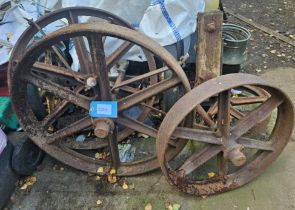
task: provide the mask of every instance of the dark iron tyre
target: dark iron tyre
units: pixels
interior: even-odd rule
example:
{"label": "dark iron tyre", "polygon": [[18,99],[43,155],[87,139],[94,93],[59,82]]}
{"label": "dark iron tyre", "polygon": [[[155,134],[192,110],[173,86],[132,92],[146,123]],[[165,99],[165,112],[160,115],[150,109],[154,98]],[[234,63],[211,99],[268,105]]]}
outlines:
{"label": "dark iron tyre", "polygon": [[15,147],[12,156],[11,165],[14,171],[18,174],[24,176],[29,176],[33,174],[37,169],[38,165],[40,165],[44,157],[44,152],[38,147],[28,138],[27,137],[22,139],[15,145]]}

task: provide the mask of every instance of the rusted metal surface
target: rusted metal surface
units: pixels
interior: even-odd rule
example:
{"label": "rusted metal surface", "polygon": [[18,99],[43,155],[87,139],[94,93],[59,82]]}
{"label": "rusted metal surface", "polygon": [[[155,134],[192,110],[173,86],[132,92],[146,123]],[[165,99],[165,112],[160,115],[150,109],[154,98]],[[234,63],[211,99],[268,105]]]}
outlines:
{"label": "rusted metal surface", "polygon": [[[118,154],[117,142],[122,140],[135,131],[156,137],[157,129],[143,123],[151,110],[159,110],[163,112],[159,107],[155,107],[155,98],[160,96],[164,91],[178,85],[182,85],[185,91],[190,91],[189,83],[182,69],[178,63],[167,51],[151,40],[132,30],[111,24],[105,23],[87,24],[71,25],[48,35],[32,45],[24,55],[10,71],[10,89],[15,110],[23,127],[35,143],[52,156],[65,163],[81,170],[96,173],[98,167],[103,166],[106,172],[112,167],[116,167],[119,175],[134,175],[153,170],[159,166],[155,155],[146,156],[127,163],[119,163]],[[133,45],[138,45],[147,51],[146,55],[156,56],[173,72],[173,76],[161,82],[157,79],[164,69],[157,70],[152,59],[148,60],[151,73],[155,71],[159,74],[145,74],[144,78],[136,79],[134,81],[145,80],[150,81],[143,90],[133,88],[132,82],[120,79],[123,85],[117,82],[118,87],[114,89],[110,86],[107,71],[111,67],[107,65],[109,58],[104,55],[101,35],[117,37]],[[96,123],[87,115],[59,130],[49,131],[41,125],[51,125],[60,118],[59,112],[63,113],[68,105],[72,105],[88,112],[90,101],[97,100],[115,100],[119,102],[119,118],[114,120],[115,128],[106,139],[100,139],[89,141],[89,145],[85,145],[86,142],[75,142],[73,147],[78,150],[74,150],[70,146],[74,140],[69,144],[65,144],[68,139],[86,129],[94,130]],[[38,57],[52,46],[64,40],[73,39],[77,40],[85,36],[90,44],[89,69],[85,72],[79,72],[74,75],[66,68],[44,65],[36,62]],[[62,101],[53,112],[44,118],[45,122],[37,120],[27,101],[25,87],[30,83],[60,98]],[[99,148],[106,146],[110,149],[110,158],[105,160],[96,160],[92,157],[79,152],[80,149]],[[76,82],[75,88],[59,83],[50,77],[42,78],[43,74],[47,75],[54,74],[55,76],[62,75],[68,79]],[[142,114],[137,118],[128,119],[123,112],[133,106],[142,106]],[[169,157],[173,157],[180,152],[186,141],[180,141],[176,143],[169,143]],[[116,89],[121,91],[124,87],[130,87],[136,92],[121,96]],[[88,86],[86,81],[88,77],[95,78],[97,83],[92,87]],[[122,53],[112,54],[118,59],[127,52],[122,49]],[[116,125],[122,125],[124,130],[117,130]],[[93,89],[98,91],[89,92]]]}
{"label": "rusted metal surface", "polygon": [[[177,102],[167,114],[160,127],[157,140],[157,153],[160,165],[162,170],[169,182],[183,192],[200,196],[205,195],[209,195],[228,191],[240,187],[249,182],[262,173],[278,156],[286,145],[292,132],[294,121],[294,109],[292,103],[288,97],[281,91],[257,76],[244,74],[233,74],[218,77],[201,84],[188,93]],[[260,103],[242,118],[234,123],[230,123],[230,109],[229,96],[228,92],[233,89],[245,86],[246,85],[259,88],[268,93],[269,97],[266,101]],[[178,127],[185,117],[194,110],[196,106],[216,95],[220,96],[218,108],[223,112],[218,111],[219,118],[216,122],[217,130],[202,130],[195,128],[184,128]],[[197,150],[185,160],[184,164],[173,168],[165,158],[165,149],[171,137],[189,139],[192,141],[205,143],[206,146]],[[272,113],[278,113],[274,128],[269,136],[264,140],[254,137],[250,138],[245,136],[249,130]],[[210,178],[206,176],[200,179],[195,177],[198,169],[209,161],[218,157],[216,175]],[[246,149],[254,149],[254,155],[249,157],[244,165],[246,154],[242,153]],[[229,162],[242,166],[229,170],[228,169]],[[223,155],[228,151],[228,155]]]}
{"label": "rusted metal surface", "polygon": [[198,13],[198,20],[197,47],[196,70],[196,74],[195,85],[201,84],[201,83],[213,78],[221,75],[221,68],[222,64],[221,60],[222,56],[222,43],[223,45],[222,36],[222,22],[223,20],[222,13],[217,11],[212,12],[202,13]]}

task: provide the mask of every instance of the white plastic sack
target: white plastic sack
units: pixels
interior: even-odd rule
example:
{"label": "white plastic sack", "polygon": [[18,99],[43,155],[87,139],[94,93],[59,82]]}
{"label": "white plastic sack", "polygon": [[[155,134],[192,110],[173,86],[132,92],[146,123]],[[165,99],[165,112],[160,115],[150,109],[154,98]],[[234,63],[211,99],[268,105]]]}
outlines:
{"label": "white plastic sack", "polygon": [[37,17],[36,7],[32,5],[30,1],[25,1],[20,5],[14,6],[5,13],[4,17],[0,26],[0,39],[2,47],[0,50],[0,65],[6,63],[9,59],[12,48],[22,33],[28,26],[28,24],[24,17],[30,19],[36,19]]}
{"label": "white plastic sack", "polygon": [[[47,10],[57,9],[61,7],[84,6],[94,7],[108,11],[116,15],[130,23],[133,27],[137,28],[140,32],[153,39],[161,45],[165,46],[173,44],[194,33],[196,26],[196,18],[198,12],[203,12],[205,7],[204,0],[120,0],[50,0],[22,0],[19,4],[7,11],[3,21],[4,24],[0,25],[0,43],[7,43],[0,50],[0,65],[8,61],[13,44],[14,45],[21,34],[28,26],[28,22],[22,18],[24,17],[35,20]],[[138,61],[142,61],[146,60],[144,55],[141,49],[137,47],[133,47],[123,59]],[[110,38],[106,40],[105,50],[107,55],[111,54],[121,43],[114,39]],[[45,32],[49,33],[54,30],[58,29],[57,25],[62,26],[59,22],[58,24],[53,24],[45,28]],[[74,61],[77,61],[76,56],[75,48],[71,48],[70,54],[72,55]],[[73,69],[77,70],[79,67],[77,62],[73,63]],[[79,21],[86,22],[88,18],[84,17]]]}
{"label": "white plastic sack", "polygon": [[5,134],[0,127],[0,156],[1,154],[4,150],[7,145],[7,138]]}
{"label": "white plastic sack", "polygon": [[[151,38],[161,45],[165,46],[173,44],[189,36],[195,32],[197,23],[197,12],[203,12],[205,8],[205,4],[204,0],[150,0],[87,0],[83,1],[77,0],[62,0],[62,7],[81,6],[90,6],[108,11],[120,17],[128,22],[142,33]],[[133,47],[122,59],[126,59],[136,61],[145,61],[146,59],[141,49],[137,47]],[[121,42],[115,39],[110,38],[106,40],[105,45],[106,54],[109,55],[120,46]],[[74,61],[72,68],[77,69],[78,65],[77,59],[73,59]],[[77,58],[74,47],[69,53],[75,58]],[[85,19],[81,21],[85,23]]]}
{"label": "white plastic sack", "polygon": [[[29,25],[25,18],[32,20],[36,20],[36,19],[44,14],[44,10],[51,10],[58,2],[58,0],[49,1],[43,0],[36,0],[36,4],[34,0],[21,0],[16,4],[12,4],[12,7],[8,10],[6,12],[0,25],[0,29],[1,33],[0,34],[0,65],[4,64],[4,63],[8,62],[12,49],[18,39],[25,30]],[[48,31],[56,30],[55,26],[51,26],[51,27]]]}
{"label": "white plastic sack", "polygon": [[151,4],[147,9],[140,23],[139,31],[145,34],[163,46],[170,45],[179,41],[192,34],[196,29],[196,25],[197,13],[204,11],[205,5],[204,0],[181,0],[183,1],[175,0],[152,0]]}

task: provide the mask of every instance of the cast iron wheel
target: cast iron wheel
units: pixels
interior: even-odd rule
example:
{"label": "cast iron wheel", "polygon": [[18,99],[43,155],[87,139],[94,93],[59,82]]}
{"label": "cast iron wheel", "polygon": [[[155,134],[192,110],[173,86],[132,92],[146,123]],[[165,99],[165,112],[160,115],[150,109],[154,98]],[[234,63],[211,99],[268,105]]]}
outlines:
{"label": "cast iron wheel", "polygon": [[[283,92],[269,84],[262,79],[256,76],[244,74],[233,74],[218,77],[210,80],[198,86],[181,98],[171,109],[167,114],[160,127],[157,140],[157,154],[161,168],[167,179],[170,184],[175,186],[181,191],[190,194],[201,196],[210,195],[232,190],[242,186],[249,182],[262,173],[278,156],[287,144],[292,132],[294,121],[294,111],[293,106],[289,98]],[[235,89],[249,84],[253,87],[257,87],[267,92],[270,96],[267,100],[258,102],[247,114],[237,121],[230,120],[230,114],[231,106],[230,95],[231,89]],[[187,128],[179,125],[187,115],[194,110],[196,106],[218,94],[218,119],[214,131],[212,126],[209,128]],[[167,158],[166,153],[167,144],[172,137],[191,140],[185,152],[180,153],[177,157],[171,160]],[[266,129],[268,129],[267,134],[264,138],[255,136],[248,131],[258,123],[270,116],[270,114],[272,119]]]}
{"label": "cast iron wheel", "polygon": [[[14,66],[13,62],[18,62],[22,57],[29,46],[36,41],[36,35],[40,34],[44,37],[48,36],[42,31],[51,24],[57,21],[63,20],[67,22],[69,25],[81,22],[81,17],[97,18],[101,21],[105,21],[114,24],[123,26],[132,29],[131,25],[122,19],[117,16],[106,11],[94,8],[88,7],[71,7],[60,9],[43,16],[35,22],[29,22],[30,26],[22,35],[18,40],[15,46],[10,59],[9,68],[13,68]],[[43,104],[44,99],[41,99],[39,95],[39,91],[37,87],[33,85],[28,85],[28,98],[30,98],[30,102],[32,109],[38,120],[43,119],[46,115],[46,110]],[[105,141],[97,142],[90,142],[78,143],[73,141],[65,143],[69,147],[73,149],[90,149],[106,147],[109,144]],[[77,55],[80,61],[81,60],[80,66],[81,64],[81,72],[87,68],[87,64],[83,62],[85,60],[84,56],[87,50],[81,39],[74,39],[74,46],[77,52]],[[69,65],[64,55],[61,51],[60,53],[56,48],[52,50],[56,57],[62,57],[60,62],[69,67]],[[152,56],[146,55],[147,60],[150,66],[155,65],[154,61]],[[128,136],[134,132],[129,128],[120,139]],[[124,53],[124,50],[128,50],[129,46],[122,46],[122,48],[118,49],[118,53]],[[109,65],[114,65],[115,60],[110,59]],[[139,117],[143,119],[145,118],[143,115]],[[65,84],[69,81],[65,79]],[[94,19],[95,21],[99,20]]]}
{"label": "cast iron wheel", "polygon": [[[157,136],[157,126],[153,127],[146,124],[144,120],[153,113],[165,115],[158,104],[162,94],[166,91],[177,86],[182,86],[187,93],[190,89],[189,82],[177,61],[163,48],[156,43],[135,31],[117,25],[100,22],[93,24],[74,24],[54,32],[38,41],[28,50],[19,62],[11,61],[15,66],[9,69],[9,84],[12,102],[15,112],[19,119],[20,123],[31,139],[41,148],[55,158],[75,168],[93,173],[100,173],[96,170],[103,165],[103,173],[109,172],[112,167],[117,168],[117,175],[132,175],[139,174],[156,169],[158,164],[155,154],[146,154],[131,162],[120,163],[118,151],[118,141],[125,139],[135,131],[142,133],[154,138]],[[90,52],[90,56],[87,51],[83,56],[84,62],[86,64],[85,71],[75,72],[66,67],[57,66],[39,63],[38,58],[49,48],[70,39],[80,40]],[[108,72],[112,65],[126,54],[130,48],[136,46],[145,50],[145,55],[153,58],[148,60],[150,72],[130,78],[123,74],[111,82],[108,78]],[[29,103],[25,88],[29,83],[55,96],[60,101],[59,105],[40,122],[36,117]],[[113,100],[118,102],[119,117],[115,119],[94,119],[89,116],[89,105],[92,100],[107,101]],[[83,132],[94,132],[99,137],[107,132],[106,139],[96,138],[91,149],[92,155],[87,155],[86,151],[72,148],[67,142],[73,142],[76,134]],[[110,56],[105,56],[103,40],[110,38],[119,38],[123,43]],[[98,148],[96,142],[105,144],[109,150],[110,156],[104,160],[95,159],[94,155]],[[57,128],[56,122],[70,113],[74,109],[78,114],[74,120],[61,128]],[[180,141],[176,144],[171,140],[169,153],[171,157],[177,154],[182,148],[186,141]],[[126,116],[125,111],[135,107],[142,107],[139,117],[131,118]],[[153,56],[155,56],[168,66],[157,70],[156,69]],[[159,80],[161,74],[171,69],[174,73],[171,77],[164,80]],[[66,78],[72,85],[66,86],[58,80],[51,80],[52,76],[59,79]],[[117,124],[126,129],[117,130]]]}
{"label": "cast iron wheel", "polygon": [[[51,24],[57,21],[67,22],[68,25],[77,23],[81,21],[80,17],[98,18],[105,21],[109,22],[113,24],[120,25],[129,28],[133,28],[130,24],[125,21],[117,16],[106,11],[90,7],[77,6],[79,7],[71,7],[63,8],[47,14],[43,16],[34,22],[28,20],[30,25],[22,34],[15,45],[13,51],[11,55],[9,64],[9,68],[13,68],[14,65],[10,62],[12,61],[16,62],[20,60],[26,51],[28,47],[38,39],[36,35],[46,36],[45,29]],[[43,102],[39,96],[39,92],[37,88],[32,85],[28,85],[27,89],[31,105],[32,103],[32,109],[37,116],[38,119],[43,119],[46,115],[46,109],[44,109]],[[79,52],[78,57],[82,57],[83,56],[82,52],[85,51],[85,46],[83,46],[81,40],[77,39],[75,42],[74,46],[77,52]],[[61,52],[58,56],[65,57]],[[79,147],[79,144],[74,146]]]}

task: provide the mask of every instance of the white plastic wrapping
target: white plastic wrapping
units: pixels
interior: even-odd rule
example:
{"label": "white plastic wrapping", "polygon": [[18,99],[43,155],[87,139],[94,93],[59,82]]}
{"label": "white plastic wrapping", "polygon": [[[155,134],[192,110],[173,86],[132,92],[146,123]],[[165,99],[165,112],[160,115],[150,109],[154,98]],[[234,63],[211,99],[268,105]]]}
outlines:
{"label": "white plastic wrapping", "polygon": [[0,127],[0,156],[1,154],[4,150],[7,145],[7,138],[5,134]]}
{"label": "white plastic wrapping", "polygon": [[[108,11],[120,17],[128,22],[142,33],[151,38],[163,46],[170,45],[177,42],[194,33],[196,26],[197,12],[203,12],[205,8],[205,4],[204,0],[116,0],[41,0],[22,0],[19,4],[7,11],[0,27],[0,45],[3,45],[0,49],[0,65],[8,61],[12,47],[15,43],[21,34],[28,26],[27,21],[22,17],[35,20],[46,11],[57,9],[62,7],[85,6],[94,7]],[[123,59],[138,61],[144,61],[145,57],[139,48],[133,47]],[[121,44],[116,40],[112,39],[107,39],[105,48],[108,55]],[[76,62],[76,58],[75,48],[72,48],[70,53]],[[48,33],[53,30],[58,29],[54,26],[49,27],[44,31]],[[79,64],[74,62],[73,68],[77,70]],[[88,21],[86,16],[81,22]]]}

